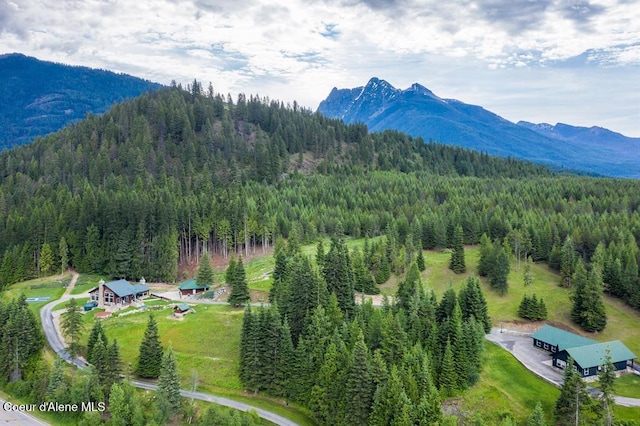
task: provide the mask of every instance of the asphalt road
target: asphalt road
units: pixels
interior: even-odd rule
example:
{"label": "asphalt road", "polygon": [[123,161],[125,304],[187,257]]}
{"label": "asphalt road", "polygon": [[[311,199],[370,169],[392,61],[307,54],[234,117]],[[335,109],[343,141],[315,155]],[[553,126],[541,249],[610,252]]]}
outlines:
{"label": "asphalt road", "polygon": [[13,404],[9,403],[0,397],[0,425],[32,426],[48,426],[48,424],[32,416],[24,411],[13,410]]}
{"label": "asphalt road", "polygon": [[[243,403],[225,398],[199,392],[194,392],[185,390],[181,390],[181,395],[186,398],[190,398],[209,402],[243,411],[247,411],[254,410],[262,418],[278,425],[287,426],[298,426],[298,424],[286,418],[262,409]],[[157,385],[147,382],[135,380],[130,380],[130,383],[139,388],[153,390],[157,390]]]}
{"label": "asphalt road", "polygon": [[[550,353],[533,347],[530,335],[517,332],[510,330],[504,330],[493,327],[491,333],[485,335],[487,339],[497,344],[507,350],[528,369],[548,382],[558,387],[562,386],[563,376],[562,371],[552,366]],[[640,399],[617,396],[615,396],[615,401],[617,405],[632,407],[640,407]],[[596,396],[600,393],[598,389],[588,386],[588,390],[592,396]]]}

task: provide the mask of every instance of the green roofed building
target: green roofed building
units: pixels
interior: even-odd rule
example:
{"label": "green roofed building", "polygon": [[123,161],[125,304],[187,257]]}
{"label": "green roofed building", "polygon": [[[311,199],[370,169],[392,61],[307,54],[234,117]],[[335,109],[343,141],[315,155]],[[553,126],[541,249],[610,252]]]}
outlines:
{"label": "green roofed building", "polygon": [[604,363],[605,354],[609,351],[611,358],[616,370],[625,370],[629,364],[633,367],[633,360],[637,357],[620,340],[607,342],[573,347],[562,350],[553,355],[553,365],[559,368],[566,368],[567,363],[569,358],[573,358],[575,366],[580,373],[585,377],[596,375],[598,371]]}
{"label": "green roofed building", "polygon": [[179,286],[179,292],[181,297],[183,296],[194,295],[208,291],[211,287],[208,285],[199,286],[194,278],[188,281],[182,282]]}
{"label": "green roofed building", "polygon": [[534,346],[548,351],[552,353],[556,353],[571,347],[581,346],[599,343],[593,340],[564,330],[549,325],[545,325],[532,335]]}

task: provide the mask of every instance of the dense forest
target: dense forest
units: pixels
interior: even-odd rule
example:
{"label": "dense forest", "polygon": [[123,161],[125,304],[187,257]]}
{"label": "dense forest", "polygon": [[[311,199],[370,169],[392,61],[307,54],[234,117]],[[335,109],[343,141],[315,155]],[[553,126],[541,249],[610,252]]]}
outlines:
{"label": "dense forest", "polygon": [[479,379],[485,332],[492,330],[486,303],[478,279],[471,277],[459,294],[450,288],[438,303],[434,292],[425,292],[416,261],[411,265],[405,279],[400,283],[394,304],[386,303],[382,309],[375,309],[370,302],[358,305],[354,303],[354,283],[357,275],[350,255],[340,235],[332,237],[329,251],[318,250],[320,261],[315,265],[293,247],[278,246],[276,253],[277,262],[270,308],[261,308],[256,312],[248,305],[244,314],[240,348],[240,376],[247,389],[263,392],[295,401],[311,409],[319,424],[342,425],[425,425],[442,424],[441,397],[450,397],[475,384]]}
{"label": "dense forest", "polygon": [[[424,141],[397,132],[369,133],[365,125],[343,123],[299,107],[256,96],[223,96],[195,81],[185,90],[178,86],[146,94],[25,146],[0,154],[0,286],[72,266],[82,272],[93,271],[120,278],[175,281],[179,263],[196,263],[204,250],[228,255],[267,249],[280,236],[306,242],[340,231],[349,236],[393,235],[394,272],[402,272],[414,248],[453,248],[457,230],[461,228],[463,244],[477,244],[484,233],[523,260],[544,261],[562,272],[564,286],[569,286],[580,260],[589,267],[597,253],[605,290],[639,308],[640,182],[632,180],[602,179],[554,174],[542,167]],[[385,265],[370,265],[374,273]]]}

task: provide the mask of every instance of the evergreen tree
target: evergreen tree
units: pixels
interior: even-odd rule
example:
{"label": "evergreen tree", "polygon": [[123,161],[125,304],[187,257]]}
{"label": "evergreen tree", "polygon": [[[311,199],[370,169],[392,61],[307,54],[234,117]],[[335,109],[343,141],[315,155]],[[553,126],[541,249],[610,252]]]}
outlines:
{"label": "evergreen tree", "polygon": [[61,270],[61,274],[65,272],[68,268],[69,260],[69,251],[67,243],[65,238],[61,237],[59,244],[59,253]]}
{"label": "evergreen tree", "polygon": [[92,328],[89,335],[87,343],[86,352],[86,359],[89,364],[93,364],[93,350],[98,341],[102,340],[106,347],[107,344],[107,338],[105,333],[99,320],[95,320]]}
{"label": "evergreen tree", "polygon": [[421,249],[418,250],[418,255],[416,261],[418,268],[421,272],[425,270],[426,269],[426,265],[424,257],[423,250]]}
{"label": "evergreen tree", "polygon": [[139,354],[135,371],[138,376],[144,378],[150,378],[154,379],[160,377],[163,357],[163,349],[159,339],[157,323],[152,314],[150,314],[147,327],[140,345]]}
{"label": "evergreen tree", "polygon": [[572,278],[576,271],[576,266],[579,262],[576,253],[574,243],[572,238],[568,235],[561,249],[560,256],[560,265],[561,285],[564,287],[572,287]]}
{"label": "evergreen tree", "polygon": [[493,246],[489,238],[486,233],[482,235],[480,242],[480,253],[478,265],[478,274],[481,276],[487,276],[491,268],[493,262],[492,257],[494,253]]}
{"label": "evergreen tree", "polygon": [[75,358],[80,354],[81,346],[80,342],[84,331],[84,325],[81,308],[78,304],[76,299],[72,298],[67,305],[67,308],[61,316],[61,320],[60,324],[63,334],[69,341],[67,349],[71,357]]}
{"label": "evergreen tree", "polygon": [[526,426],[546,426],[546,423],[542,406],[539,401],[534,410],[527,420]]}
{"label": "evergreen tree", "polygon": [[572,297],[573,303],[571,314],[572,320],[578,324],[587,332],[602,331],[606,326],[607,318],[602,295],[602,285],[599,279],[600,275],[596,273],[593,269],[587,273],[582,261],[578,261],[572,282],[576,288]]}
{"label": "evergreen tree", "polygon": [[558,425],[576,425],[583,424],[579,421],[584,415],[590,403],[590,398],[587,392],[585,383],[578,372],[574,367],[574,362],[572,358],[568,359],[563,376],[563,382],[560,395],[555,403],[554,416]]}
{"label": "evergreen tree", "polygon": [[[240,255],[232,270],[231,279],[231,291],[228,300],[229,304],[236,307],[243,305],[249,302],[250,298],[247,281],[242,259]],[[228,274],[231,267],[231,261],[227,272]]]}
{"label": "evergreen tree", "polygon": [[163,356],[161,370],[158,382],[158,398],[166,402],[167,406],[162,408],[168,410],[163,413],[170,417],[178,413],[181,405],[180,384],[177,368],[177,362],[172,348],[169,348]]}
{"label": "evergreen tree", "polygon": [[53,402],[64,403],[68,401],[69,391],[69,384],[67,381],[64,370],[65,361],[60,357],[56,357],[53,368],[49,376],[46,394],[46,401]]}
{"label": "evergreen tree", "polygon": [[410,300],[417,294],[418,290],[422,288],[419,271],[416,263],[413,263],[404,280],[400,282],[396,295],[396,306],[408,312]]}
{"label": "evergreen tree", "polygon": [[50,245],[47,243],[43,243],[40,252],[40,260],[39,258],[40,271],[43,276],[48,276],[53,271],[54,265],[54,259],[53,252]]}
{"label": "evergreen tree", "polygon": [[373,400],[373,392],[368,351],[361,332],[353,349],[347,375],[346,390],[346,401],[350,401],[346,407],[346,419],[348,424],[366,424]]}
{"label": "evergreen tree", "polygon": [[111,415],[110,424],[116,426],[126,426],[131,424],[132,417],[131,408],[127,402],[124,391],[118,383],[114,383],[110,389],[109,406],[109,411]]}
{"label": "evergreen tree", "polygon": [[354,291],[353,282],[353,273],[346,245],[340,238],[332,238],[330,249],[325,258],[325,265],[323,271],[323,275],[325,279],[329,293],[335,293],[338,299],[339,306],[347,318],[351,317],[355,309]]}
{"label": "evergreen tree", "polygon": [[469,277],[466,282],[466,285],[460,290],[459,297],[459,303],[462,310],[463,319],[468,319],[472,317],[482,325],[485,333],[489,333],[491,330],[491,321],[488,312],[488,306],[480,285],[480,280],[475,277]]}
{"label": "evergreen tree", "polygon": [[465,256],[464,252],[463,239],[463,230],[461,225],[456,225],[453,237],[453,244],[451,257],[450,264],[450,269],[457,274],[466,272]]}
{"label": "evergreen tree", "polygon": [[201,286],[212,285],[214,280],[214,273],[211,264],[209,255],[207,251],[204,251],[200,259],[198,270],[196,276],[196,285]]}
{"label": "evergreen tree", "polygon": [[452,347],[451,342],[447,341],[445,348],[440,371],[438,378],[440,392],[445,397],[453,396],[457,389],[458,379],[456,372]]}
{"label": "evergreen tree", "polygon": [[610,426],[613,424],[615,399],[614,398],[614,388],[616,377],[616,372],[614,364],[612,362],[610,351],[607,349],[602,367],[598,374],[600,394],[598,398],[600,404],[601,416],[604,420],[606,426]]}
{"label": "evergreen tree", "polygon": [[489,280],[491,287],[495,289],[501,296],[508,292],[508,281],[507,281],[510,268],[509,258],[506,249],[496,243],[494,246],[493,264],[489,272]]}

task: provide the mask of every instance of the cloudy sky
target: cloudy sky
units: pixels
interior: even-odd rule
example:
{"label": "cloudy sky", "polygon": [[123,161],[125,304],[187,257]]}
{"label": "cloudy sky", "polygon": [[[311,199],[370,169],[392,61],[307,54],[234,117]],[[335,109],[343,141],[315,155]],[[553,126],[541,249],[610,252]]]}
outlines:
{"label": "cloudy sky", "polygon": [[405,88],[416,81],[440,96],[480,105],[512,121],[559,122],[586,126],[597,125],[640,138],[640,6],[638,0],[299,0],[282,1],[250,0],[0,0],[0,53],[19,52],[45,60],[110,69],[168,84],[172,79],[186,84],[196,78],[206,85],[211,81],[216,92],[258,94],[289,102],[295,101],[314,110],[334,86],[341,88],[363,86],[373,75],[386,80],[396,87]]}

